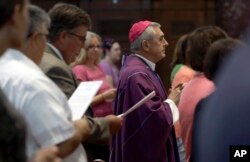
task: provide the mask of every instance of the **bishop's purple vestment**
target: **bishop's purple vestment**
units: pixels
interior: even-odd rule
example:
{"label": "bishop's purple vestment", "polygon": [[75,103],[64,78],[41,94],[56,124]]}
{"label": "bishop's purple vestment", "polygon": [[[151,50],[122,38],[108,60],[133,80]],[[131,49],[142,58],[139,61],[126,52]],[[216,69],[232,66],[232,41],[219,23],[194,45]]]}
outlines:
{"label": "bishop's purple vestment", "polygon": [[123,113],[144,97],[154,90],[156,91],[156,96],[144,104],[139,108],[125,117],[121,130],[113,136],[112,141],[111,156],[111,162],[178,162],[179,160],[174,130],[171,110],[168,104],[163,101],[167,98],[166,93],[162,84],[156,73],[154,73],[146,63],[140,58],[134,55],[131,55],[127,57],[121,70],[114,111],[116,115]]}

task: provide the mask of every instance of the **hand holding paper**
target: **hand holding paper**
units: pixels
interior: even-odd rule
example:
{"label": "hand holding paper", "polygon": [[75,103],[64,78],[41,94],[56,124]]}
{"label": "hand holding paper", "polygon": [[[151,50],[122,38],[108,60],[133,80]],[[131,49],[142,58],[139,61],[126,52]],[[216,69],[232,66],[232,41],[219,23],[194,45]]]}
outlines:
{"label": "hand holding paper", "polygon": [[132,112],[137,109],[143,104],[149,100],[153,97],[154,97],[156,93],[154,92],[156,91],[152,91],[151,93],[146,96],[138,102],[132,107],[125,112],[117,116],[123,118],[124,117],[131,113]]}

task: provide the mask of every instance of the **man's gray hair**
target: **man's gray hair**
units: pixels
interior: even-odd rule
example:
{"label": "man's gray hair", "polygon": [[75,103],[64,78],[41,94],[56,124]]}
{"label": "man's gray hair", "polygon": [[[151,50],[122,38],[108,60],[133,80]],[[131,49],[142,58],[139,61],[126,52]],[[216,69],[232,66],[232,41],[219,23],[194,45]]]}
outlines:
{"label": "man's gray hair", "polygon": [[134,52],[135,52],[141,49],[142,45],[142,41],[144,40],[148,40],[153,39],[154,35],[155,35],[155,31],[154,31],[153,27],[159,27],[160,29],[161,25],[159,23],[155,22],[151,22],[151,23],[145,30],[136,40],[131,43],[130,48],[131,46],[131,51]]}
{"label": "man's gray hair", "polygon": [[41,26],[45,25],[44,24],[49,28],[50,24],[50,18],[49,16],[44,10],[37,6],[33,5],[29,5],[28,10],[29,10],[30,18],[30,22],[28,30],[28,35],[27,35],[28,37],[32,35],[32,33],[36,31],[40,31],[41,30]]}

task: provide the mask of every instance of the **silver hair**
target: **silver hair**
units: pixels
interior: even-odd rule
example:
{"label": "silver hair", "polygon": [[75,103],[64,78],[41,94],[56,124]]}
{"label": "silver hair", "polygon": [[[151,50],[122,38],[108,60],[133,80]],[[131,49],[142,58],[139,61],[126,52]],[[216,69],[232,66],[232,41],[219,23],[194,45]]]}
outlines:
{"label": "silver hair", "polygon": [[142,41],[145,40],[149,40],[153,38],[155,34],[155,32],[153,28],[154,27],[159,27],[160,29],[161,25],[159,23],[155,22],[151,22],[151,23],[139,37],[131,43],[130,47],[132,52],[135,52],[141,49],[142,45]]}
{"label": "silver hair", "polygon": [[45,24],[49,29],[50,23],[50,18],[49,16],[44,10],[37,6],[33,5],[29,5],[28,9],[29,11],[30,18],[30,22],[28,30],[28,35],[27,35],[28,37],[32,35],[32,33],[36,31],[40,31],[42,26]]}
{"label": "silver hair", "polygon": [[101,37],[96,33],[89,31],[88,31],[86,35],[86,39],[84,45],[85,48],[87,49],[90,44],[91,40],[91,38],[92,38],[96,37],[100,42],[101,44],[102,40]]}

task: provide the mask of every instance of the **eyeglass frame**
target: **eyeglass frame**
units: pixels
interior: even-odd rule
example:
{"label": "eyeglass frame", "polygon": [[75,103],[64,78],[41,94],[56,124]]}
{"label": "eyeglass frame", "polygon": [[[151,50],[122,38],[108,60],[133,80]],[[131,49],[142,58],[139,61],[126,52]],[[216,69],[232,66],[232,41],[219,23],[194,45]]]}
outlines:
{"label": "eyeglass frame", "polygon": [[73,32],[69,32],[69,30],[67,33],[76,37],[83,43],[85,43],[86,39],[86,36],[81,36]]}
{"label": "eyeglass frame", "polygon": [[39,34],[46,37],[47,40],[49,34],[38,31],[35,31],[30,33],[28,34],[27,34],[26,38],[32,37],[31,36],[35,33],[33,32],[37,32]]}
{"label": "eyeglass frame", "polygon": [[96,48],[100,50],[101,48],[102,50],[102,46],[100,45],[90,45],[86,48],[89,49],[96,49]]}

